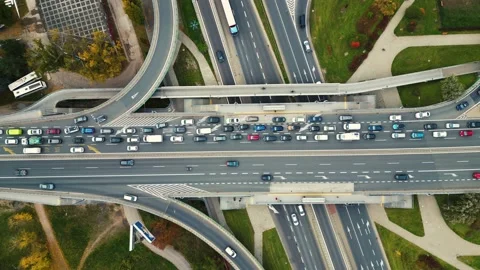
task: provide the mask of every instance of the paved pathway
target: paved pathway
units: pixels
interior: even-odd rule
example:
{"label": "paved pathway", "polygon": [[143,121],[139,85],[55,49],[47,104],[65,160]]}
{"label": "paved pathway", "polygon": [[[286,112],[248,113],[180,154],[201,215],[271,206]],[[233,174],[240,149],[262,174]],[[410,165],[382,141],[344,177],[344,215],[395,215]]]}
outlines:
{"label": "paved pathway", "polygon": [[270,214],[270,211],[266,205],[247,205],[246,209],[252,225],[254,232],[254,240],[255,256],[260,263],[263,263],[263,232],[272,228],[276,228],[274,222]]}
{"label": "paved pathway", "polygon": [[389,220],[383,207],[377,204],[368,205],[369,214],[373,221],[385,227],[400,236],[436,256],[447,262],[458,269],[473,269],[458,260],[456,256],[480,256],[480,245],[476,245],[461,238],[450,229],[442,217],[434,196],[419,195],[418,197],[425,234],[425,237],[418,237],[407,231]]}

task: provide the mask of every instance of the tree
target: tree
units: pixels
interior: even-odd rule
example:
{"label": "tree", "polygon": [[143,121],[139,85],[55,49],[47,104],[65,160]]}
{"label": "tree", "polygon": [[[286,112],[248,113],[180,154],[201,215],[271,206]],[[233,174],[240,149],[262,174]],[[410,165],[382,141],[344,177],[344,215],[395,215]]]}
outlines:
{"label": "tree", "polygon": [[477,218],[480,213],[480,194],[474,193],[470,193],[466,194],[458,195],[456,200],[449,204],[444,204],[442,207],[444,216],[447,221],[453,224],[462,224],[471,225]]}
{"label": "tree", "polygon": [[46,248],[36,247],[35,247],[29,255],[21,259],[19,265],[22,269],[39,270],[46,270],[51,268],[51,263],[50,259],[48,255],[48,251]]}
{"label": "tree", "polygon": [[392,16],[394,15],[396,10],[397,10],[397,3],[392,0],[375,0],[373,5],[380,10],[381,13],[385,16]]}
{"label": "tree", "polygon": [[161,219],[153,224],[153,227],[151,231],[153,235],[155,235],[156,238],[153,244],[161,249],[163,249],[168,245],[169,245],[177,238],[181,231],[181,228],[177,225],[164,219]]}
{"label": "tree", "polygon": [[22,42],[12,39],[0,41],[0,89],[7,89],[8,84],[23,76],[29,72],[29,70],[25,56],[26,47]]}
{"label": "tree", "polygon": [[441,82],[441,88],[442,96],[444,100],[453,100],[461,96],[465,90],[465,86],[460,82],[459,82],[457,77],[453,75],[451,76],[446,78],[442,81]]}
{"label": "tree", "polygon": [[20,250],[24,249],[33,244],[37,241],[37,237],[36,233],[32,232],[28,232],[23,230],[13,238],[12,243],[14,247],[20,249]]}
{"label": "tree", "polygon": [[12,8],[9,7],[5,5],[4,1],[1,1],[0,4],[0,21],[1,23],[6,25],[7,26],[14,24],[16,19],[13,11]]}
{"label": "tree", "polygon": [[24,223],[29,222],[32,220],[32,216],[30,213],[22,212],[23,213],[18,213],[12,216],[8,219],[8,224],[10,228],[18,226],[20,223]]}
{"label": "tree", "polygon": [[145,20],[144,13],[143,15],[142,5],[141,1],[137,0],[122,0],[125,12],[128,16],[130,20],[137,24],[143,25]]}
{"label": "tree", "polygon": [[405,13],[405,17],[410,20],[417,20],[423,17],[423,15],[422,11],[418,8],[414,6],[410,6],[406,11]]}
{"label": "tree", "polygon": [[27,59],[29,66],[33,68],[36,72],[42,75],[48,72],[55,72],[59,70],[64,64],[64,58],[65,54],[53,43],[46,45],[43,44],[41,40],[37,39],[34,42],[34,47],[28,51],[27,55]]}

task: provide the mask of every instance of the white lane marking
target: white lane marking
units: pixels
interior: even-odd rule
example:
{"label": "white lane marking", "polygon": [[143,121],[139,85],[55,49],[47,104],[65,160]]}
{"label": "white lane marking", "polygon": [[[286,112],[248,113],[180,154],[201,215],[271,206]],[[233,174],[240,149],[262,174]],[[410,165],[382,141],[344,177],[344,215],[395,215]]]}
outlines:
{"label": "white lane marking", "polygon": [[158,168],[164,168],[166,166],[158,165],[157,166],[153,166],[153,167]]}
{"label": "white lane marking", "polygon": [[55,170],[61,170],[65,168],[62,167],[55,167],[51,169]]}
{"label": "white lane marking", "polygon": [[422,164],[432,164],[435,162],[431,161],[426,161],[428,162],[422,162]]}
{"label": "white lane marking", "polygon": [[365,165],[365,163],[353,163],[353,165]]}
{"label": "white lane marking", "polygon": [[264,164],[252,164],[252,166],[264,166]]}
{"label": "white lane marking", "polygon": [[457,163],[467,163],[470,161],[466,160],[462,160],[464,161],[457,161]]}
{"label": "white lane marking", "polygon": [[386,164],[392,165],[396,165],[400,163],[398,162],[390,162]]}
{"label": "white lane marking", "polygon": [[436,170],[418,170],[419,173],[428,172],[449,172],[466,171],[475,171],[480,170],[480,168],[473,168],[471,169],[452,169]]}
{"label": "white lane marking", "polygon": [[332,164],[318,164],[321,166],[330,166]]}
{"label": "white lane marking", "polygon": [[97,169],[99,167],[84,167],[87,169]]}
{"label": "white lane marking", "polygon": [[297,164],[284,164],[287,166],[297,166]]}

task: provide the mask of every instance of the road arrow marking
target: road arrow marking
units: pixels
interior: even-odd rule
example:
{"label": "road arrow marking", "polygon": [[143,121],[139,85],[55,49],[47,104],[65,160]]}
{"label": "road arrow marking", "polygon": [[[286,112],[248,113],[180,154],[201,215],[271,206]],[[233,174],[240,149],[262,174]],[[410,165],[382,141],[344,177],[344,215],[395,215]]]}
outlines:
{"label": "road arrow marking", "polygon": [[98,149],[90,145],[88,145],[87,148],[92,151],[98,154],[101,153]]}
{"label": "road arrow marking", "polygon": [[324,179],[325,180],[329,179],[325,176],[316,176],[314,177],[320,178],[320,177]]}
{"label": "road arrow marking", "polygon": [[349,228],[347,225],[347,230],[351,239],[352,239],[352,236]]}
{"label": "road arrow marking", "polygon": [[358,175],[358,177],[365,177],[367,179],[371,179],[371,177],[367,175]]}
{"label": "road arrow marking", "polygon": [[287,179],[283,176],[278,176],[281,180],[285,180]]}
{"label": "road arrow marking", "polygon": [[444,175],[451,175],[452,177],[456,177],[458,176],[454,173],[444,173]]}
{"label": "road arrow marking", "polygon": [[3,147],[4,151],[9,153],[10,154],[15,155],[15,153],[12,149],[5,147]]}
{"label": "road arrow marking", "polygon": [[135,99],[138,94],[138,92],[136,93],[130,97],[133,99]]}

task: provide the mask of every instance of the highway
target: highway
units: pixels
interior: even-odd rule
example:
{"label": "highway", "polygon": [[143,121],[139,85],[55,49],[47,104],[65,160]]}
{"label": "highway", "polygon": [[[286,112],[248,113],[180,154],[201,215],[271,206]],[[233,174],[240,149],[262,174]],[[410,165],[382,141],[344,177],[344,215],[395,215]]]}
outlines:
{"label": "highway", "polygon": [[357,269],[386,269],[386,258],[384,258],[378,242],[381,239],[377,239],[373,226],[375,226],[370,220],[365,205],[361,204],[357,205],[337,205],[336,207],[343,225],[345,233],[349,242],[353,255]]}

